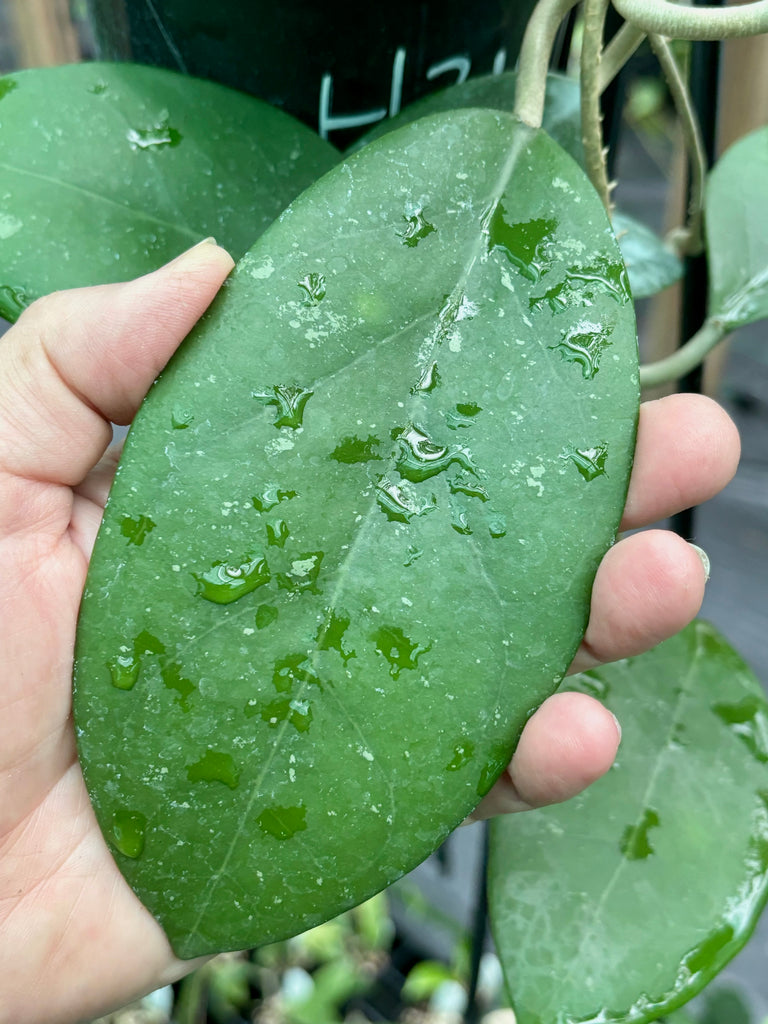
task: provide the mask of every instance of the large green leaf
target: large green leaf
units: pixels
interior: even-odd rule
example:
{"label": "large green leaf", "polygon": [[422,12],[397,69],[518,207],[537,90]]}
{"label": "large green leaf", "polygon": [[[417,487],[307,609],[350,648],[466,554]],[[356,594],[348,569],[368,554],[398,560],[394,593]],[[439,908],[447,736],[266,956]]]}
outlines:
{"label": "large green leaf", "polygon": [[726,642],[705,622],[697,622],[650,653],[570,679],[567,686],[598,696],[623,722],[624,734],[616,763],[606,777],[569,803],[497,822],[493,824],[490,897],[493,931],[519,1024],[572,1024],[576,1022],[647,1022],[675,1009],[701,989],[745,943],[768,896],[768,705],[757,680]]}
{"label": "large green leaf", "polygon": [[[510,111],[514,109],[516,72],[507,72],[502,74],[477,77],[432,94],[408,106],[397,116],[381,123],[356,145],[355,149],[405,124],[427,115],[439,112],[477,107]],[[618,211],[614,217],[614,227],[625,262],[633,295],[636,299],[650,296],[669,286],[682,276],[682,263],[648,227]],[[581,136],[580,93],[578,81],[564,75],[550,72],[547,77],[546,94],[542,128],[582,165],[584,158]]]}
{"label": "large green leaf", "polygon": [[619,522],[631,460],[637,408],[636,342],[624,268],[602,208],[580,169],[552,140],[503,114],[474,110],[435,117],[363,149],[301,196],[243,260],[210,313],[154,388],[131,432],[92,563],[80,620],[75,702],[81,757],[99,820],[123,871],[184,956],[259,943],[294,933],[368,896],[423,859],[487,791],[506,762],[528,714],[559,682],[583,635],[593,573]]}
{"label": "large green leaf", "polygon": [[764,127],[734,143],[716,164],[709,176],[706,195],[706,228],[710,278],[709,317],[723,320],[730,327],[735,328],[768,317],[768,166],[768,127]]}
{"label": "large green leaf", "polygon": [[153,269],[192,244],[211,234],[239,258],[297,194],[339,160],[335,150],[296,120],[262,102],[216,84],[157,69],[124,64],[96,63],[31,70],[0,78],[0,134],[4,142],[0,162],[0,315],[13,320],[32,299],[57,289],[129,279]]}

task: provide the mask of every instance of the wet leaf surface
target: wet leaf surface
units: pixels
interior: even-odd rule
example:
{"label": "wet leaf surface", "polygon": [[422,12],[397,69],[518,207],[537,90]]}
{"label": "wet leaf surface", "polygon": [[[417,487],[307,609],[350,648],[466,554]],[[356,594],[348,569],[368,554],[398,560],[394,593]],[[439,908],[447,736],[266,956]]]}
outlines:
{"label": "wet leaf surface", "polygon": [[302,195],[244,258],[209,313],[153,389],[131,430],[92,562],[82,609],[77,651],[75,709],[82,764],[100,823],[123,872],[184,956],[261,944],[302,930],[377,891],[422,860],[470,810],[502,770],[530,711],[558,684],[584,632],[594,571],[619,522],[631,462],[637,411],[636,337],[623,265],[601,205],[577,165],[543,133],[531,132],[506,114],[474,110],[436,117],[369,146]]}
{"label": "wet leaf surface", "polygon": [[[671,285],[683,275],[681,260],[669,250],[652,230],[628,215],[616,210],[614,217],[614,228],[627,268],[631,290],[635,299],[648,297]],[[353,148],[358,149],[368,141],[374,140],[403,125],[430,114],[452,110],[479,107],[512,112],[514,108],[516,72],[506,72],[502,74],[477,77],[430,95],[408,106],[398,115],[381,123]],[[547,77],[546,95],[542,128],[578,162],[583,165],[584,157],[581,136],[580,93],[578,81],[559,73],[550,73]]]}
{"label": "wet leaf surface", "polygon": [[13,321],[33,299],[58,289],[130,279],[152,270],[205,237],[213,236],[239,258],[291,200],[339,159],[335,150],[296,120],[262,102],[213,83],[154,68],[123,64],[84,64],[24,71],[0,79],[0,131],[4,143],[0,161],[0,315]]}
{"label": "wet leaf surface", "polygon": [[713,169],[708,180],[706,198],[706,228],[710,278],[709,317],[721,319],[734,328],[768,317],[768,196],[765,189],[768,176],[768,127],[763,127],[741,139],[729,148]]}
{"label": "wet leaf surface", "polygon": [[579,1022],[644,1022],[658,1019],[696,994],[743,947],[768,896],[768,706],[758,681],[724,639],[705,622],[696,622],[675,638],[644,655],[569,679],[563,689],[578,689],[597,697],[623,722],[623,740],[613,769],[583,795],[563,805],[498,820],[493,824],[490,896],[493,931],[519,1024],[575,1024]]}

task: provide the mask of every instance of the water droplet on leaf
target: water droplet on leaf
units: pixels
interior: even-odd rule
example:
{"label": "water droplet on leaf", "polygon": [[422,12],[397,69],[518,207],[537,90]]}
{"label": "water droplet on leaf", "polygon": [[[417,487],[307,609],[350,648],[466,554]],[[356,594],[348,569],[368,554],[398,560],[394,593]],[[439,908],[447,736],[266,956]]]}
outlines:
{"label": "water droplet on leaf", "polygon": [[712,710],[717,716],[747,747],[757,760],[763,763],[768,763],[768,718],[763,709],[762,701],[757,696],[748,696],[736,704],[719,703],[712,706]]}
{"label": "water droplet on leaf", "polygon": [[590,481],[606,473],[605,464],[607,457],[607,445],[601,443],[595,447],[579,449],[574,446],[567,446],[560,455],[561,460],[572,462],[585,480]]}
{"label": "water droplet on leaf", "polygon": [[491,511],[488,518],[488,527],[490,535],[493,539],[500,539],[507,535],[507,525],[505,517],[500,513]]}
{"label": "water droplet on leaf", "polygon": [[273,524],[267,524],[266,529],[268,546],[275,546],[283,548],[287,539],[290,535],[289,529],[284,520],[280,519]]}
{"label": "water droplet on leaf", "polygon": [[395,466],[403,478],[415,483],[424,481],[440,473],[453,464],[457,464],[463,469],[475,474],[475,469],[472,463],[470,453],[464,448],[458,445],[438,445],[431,440],[427,433],[417,426],[409,425],[405,430],[398,432],[395,439],[397,447],[395,458]]}
{"label": "water droplet on leaf", "polygon": [[468,523],[466,510],[458,506],[452,506],[451,511],[451,526],[459,534],[466,536],[472,535],[472,529]]}
{"label": "water droplet on leaf", "polygon": [[252,500],[254,508],[259,512],[265,512],[269,511],[281,502],[293,499],[297,496],[297,492],[289,490],[281,490],[277,484],[268,484],[264,488],[261,494],[253,497]]}
{"label": "water droplet on leaf", "polygon": [[172,413],[171,420],[173,429],[180,430],[187,429],[194,420],[193,414],[187,409],[180,407],[175,407]]}
{"label": "water droplet on leaf", "polygon": [[112,824],[112,833],[113,843],[121,853],[132,859],[136,859],[141,856],[145,845],[146,818],[142,813],[121,809],[114,813]]}
{"label": "water droplet on leaf", "polygon": [[424,550],[415,548],[412,544],[407,551],[407,557],[404,566],[409,567],[422,556]]}
{"label": "water droplet on leaf", "polygon": [[164,654],[166,649],[164,644],[156,637],[144,629],[138,634],[134,640],[134,653],[137,658],[144,654]]}
{"label": "water droplet on leaf", "polygon": [[219,782],[233,790],[238,787],[240,774],[231,755],[209,749],[198,761],[187,766],[187,777],[190,782]]}
{"label": "water droplet on leaf", "polygon": [[319,593],[316,583],[324,556],[324,552],[307,552],[292,561],[290,571],[278,573],[277,578],[278,586],[283,589],[298,593],[305,591],[309,591],[313,593]]}
{"label": "water droplet on leaf", "polygon": [[502,250],[511,262],[525,278],[536,283],[546,270],[551,259],[549,251],[553,240],[552,236],[557,227],[557,221],[553,219],[537,218],[523,223],[509,224],[505,218],[505,210],[502,204],[498,203],[493,210],[487,222],[488,241],[487,245],[489,253],[496,248]]}
{"label": "water droplet on leaf", "polygon": [[463,738],[456,743],[453,756],[449,762],[444,768],[448,771],[457,771],[470,762],[474,754],[474,744],[468,739]]}
{"label": "water droplet on leaf", "polygon": [[403,244],[411,248],[416,247],[420,241],[437,230],[434,225],[427,221],[423,214],[423,210],[417,210],[414,214],[403,216],[406,223],[406,228],[400,235]]}
{"label": "water droplet on leaf", "polygon": [[262,831],[281,841],[289,839],[298,832],[306,830],[306,808],[300,805],[295,807],[274,806],[266,809],[256,818],[257,824]]}
{"label": "water droplet on leaf", "polygon": [[176,148],[182,140],[182,135],[170,125],[168,112],[162,114],[157,124],[148,128],[130,128],[125,136],[133,150],[148,150],[168,148]]}
{"label": "water droplet on leaf", "polygon": [[274,667],[272,681],[277,693],[290,693],[293,688],[294,684],[298,684],[300,689],[302,684],[314,685],[322,690],[323,686],[320,679],[307,667],[302,667],[310,664],[307,655],[303,653],[298,653],[276,660]]}
{"label": "water droplet on leaf", "polygon": [[349,616],[338,615],[331,609],[327,620],[319,629],[315,639],[319,650],[336,650],[341,656],[345,663],[351,658],[357,657],[354,650],[348,651],[344,649],[343,642],[344,635],[349,626],[351,621]]}
{"label": "water droplet on leaf", "polygon": [[122,517],[120,528],[122,535],[128,539],[129,543],[133,544],[137,546],[141,546],[146,538],[157,525],[149,516],[140,515],[136,520],[126,515]]}
{"label": "water droplet on leaf", "polygon": [[286,427],[297,429],[302,426],[304,411],[307,403],[315,392],[295,384],[293,385],[274,385],[269,391],[252,391],[252,396],[263,404],[269,406],[275,406],[277,412],[274,424],[276,428]]}
{"label": "water droplet on leaf", "polygon": [[330,458],[343,464],[353,464],[381,460],[382,456],[374,450],[381,445],[381,441],[374,436],[369,435],[366,440],[362,440],[356,436],[345,436],[331,454]]}
{"label": "water droplet on leaf", "polygon": [[421,393],[432,393],[440,384],[440,378],[437,363],[433,361],[426,367],[417,383],[410,389],[410,393],[414,395]]}
{"label": "water droplet on leaf", "polygon": [[305,291],[307,295],[306,304],[314,306],[320,303],[326,294],[326,278],[320,273],[313,272],[307,275],[298,282],[298,286]]}
{"label": "water droplet on leaf", "polygon": [[566,362],[581,364],[583,379],[592,380],[597,374],[602,353],[611,343],[609,339],[612,327],[583,320],[562,333],[561,341],[550,348],[558,352]]}
{"label": "water droplet on leaf", "polygon": [[24,289],[5,285],[0,287],[0,312],[7,318],[14,321],[18,318],[30,303],[30,299]]}
{"label": "water droplet on leaf", "polygon": [[278,619],[278,610],[275,606],[264,604],[258,607],[256,613],[255,620],[256,628],[262,630]]}
{"label": "water droplet on leaf", "polygon": [[649,831],[660,826],[658,814],[648,807],[644,812],[640,824],[628,826],[625,830],[620,843],[621,853],[629,860],[647,859],[654,851],[649,840]]}
{"label": "water droplet on leaf", "polygon": [[192,574],[198,583],[198,594],[205,599],[218,604],[230,604],[269,582],[271,576],[269,568],[263,554],[249,556],[240,564],[221,561],[217,562],[206,572]]}
{"label": "water droplet on leaf", "polygon": [[247,703],[244,710],[246,717],[252,717],[258,713],[263,721],[267,723],[269,727],[274,728],[287,721],[300,733],[304,733],[309,730],[312,720],[312,711],[308,700],[293,699],[287,697],[273,700],[264,706],[257,701],[253,700]]}
{"label": "water droplet on leaf", "polygon": [[467,496],[476,498],[485,503],[489,500],[488,492],[474,480],[469,477],[460,475],[449,481],[449,490],[455,494],[463,494]]}
{"label": "water droplet on leaf", "polygon": [[399,676],[402,669],[415,670],[418,666],[418,660],[420,656],[430,650],[430,646],[425,646],[415,643],[408,638],[398,626],[383,626],[370,635],[376,646],[376,652],[384,657],[390,665],[390,675],[396,680]]}
{"label": "water droplet on leaf", "polygon": [[433,495],[431,500],[421,499],[407,491],[402,485],[396,484],[384,478],[377,483],[376,490],[377,503],[390,521],[409,523],[416,517],[424,515],[436,509],[438,505]]}
{"label": "water droplet on leaf", "polygon": [[176,701],[184,712],[190,711],[189,698],[196,689],[195,685],[188,679],[182,677],[180,666],[173,661],[162,666],[161,671],[161,676],[166,688],[176,691],[179,695]]}
{"label": "water droplet on leaf", "polygon": [[110,659],[107,665],[110,672],[112,685],[116,688],[124,690],[131,690],[137,681],[140,673],[140,659],[125,647],[121,647],[121,653]]}

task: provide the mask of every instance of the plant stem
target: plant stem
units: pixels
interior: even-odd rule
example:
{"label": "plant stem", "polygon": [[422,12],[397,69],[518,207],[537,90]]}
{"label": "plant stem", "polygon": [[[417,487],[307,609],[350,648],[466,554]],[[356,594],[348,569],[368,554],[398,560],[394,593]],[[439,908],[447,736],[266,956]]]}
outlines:
{"label": "plant stem", "polygon": [[579,0],[539,0],[529,20],[520,50],[514,112],[518,118],[533,128],[541,128],[545,98],[546,80],[550,57],[560,23]]}
{"label": "plant stem", "polygon": [[602,55],[599,78],[599,88],[601,93],[605,90],[628,61],[646,37],[645,32],[626,22],[605,48]]}
{"label": "plant stem", "polygon": [[602,116],[600,106],[600,70],[605,18],[609,0],[585,0],[583,8],[584,16],[584,32],[582,45],[580,81],[581,85],[581,126],[585,157],[585,168],[609,215],[611,206],[602,130]]}
{"label": "plant stem", "polygon": [[670,3],[666,0],[613,0],[614,6],[624,19],[647,33],[688,40],[721,40],[727,38],[750,36],[768,32],[768,0],[762,0],[742,5],[723,7],[698,6],[692,7]]}
{"label": "plant stem", "polygon": [[640,367],[640,387],[655,387],[662,384],[678,380],[700,364],[709,352],[730,333],[727,326],[722,320],[708,319],[692,337],[674,353],[663,359]]}
{"label": "plant stem", "polygon": [[690,198],[685,240],[682,247],[687,254],[694,255],[703,250],[702,221],[707,160],[699,124],[685,83],[668,41],[659,35],[651,34],[648,39],[658,59],[669,88],[681,126],[685,148],[689,160],[690,176]]}

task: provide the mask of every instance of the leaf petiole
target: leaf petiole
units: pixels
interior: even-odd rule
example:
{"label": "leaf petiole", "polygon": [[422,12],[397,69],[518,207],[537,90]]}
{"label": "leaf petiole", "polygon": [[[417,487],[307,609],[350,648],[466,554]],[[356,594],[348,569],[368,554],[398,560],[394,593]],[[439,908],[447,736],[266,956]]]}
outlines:
{"label": "leaf petiole", "polygon": [[661,67],[672,97],[680,123],[690,170],[690,196],[688,220],[681,243],[678,247],[688,254],[695,255],[703,250],[702,222],[707,161],[699,124],[686,86],[668,40],[659,35],[651,34],[649,40]]}
{"label": "leaf petiole", "polygon": [[700,364],[704,359],[729,333],[729,326],[721,319],[712,318],[706,320],[702,327],[683,345],[673,354],[655,362],[641,366],[639,371],[641,388],[655,387],[681,378]]}
{"label": "leaf petiole", "polygon": [[519,56],[514,112],[517,117],[532,128],[540,128],[542,123],[549,60],[559,27],[563,19],[579,0],[539,0],[528,22]]}

